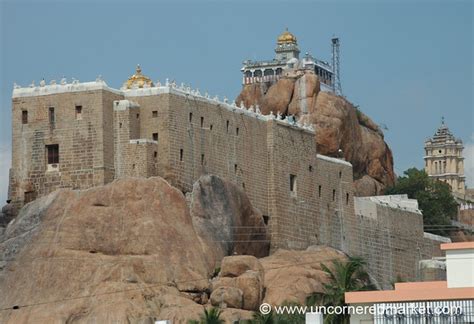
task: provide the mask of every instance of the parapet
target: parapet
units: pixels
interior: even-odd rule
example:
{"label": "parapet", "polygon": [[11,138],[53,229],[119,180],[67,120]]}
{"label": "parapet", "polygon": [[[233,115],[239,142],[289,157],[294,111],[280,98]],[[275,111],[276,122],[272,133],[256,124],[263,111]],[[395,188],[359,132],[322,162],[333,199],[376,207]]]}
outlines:
{"label": "parapet", "polygon": [[[287,116],[275,115],[271,112],[268,116],[262,114],[258,105],[247,107],[242,103],[238,106],[235,101],[230,102],[225,96],[221,101],[217,95],[212,97],[207,92],[202,95],[198,89],[193,89],[183,83],[177,85],[175,81],[171,82],[167,79],[163,85],[159,80],[152,86],[147,84],[142,88],[122,88],[119,90],[109,87],[101,77],[97,77],[96,81],[80,83],[78,80],[73,79],[72,83],[68,83],[64,77],[58,85],[53,79],[48,86],[43,79],[38,86],[33,83],[28,87],[21,87],[14,83],[14,88],[12,98],[48,95],[63,93],[97,90],[106,90],[127,97],[134,97],[149,96],[165,94],[173,94],[187,97],[192,99],[210,103],[220,108],[236,113],[259,119],[263,121],[274,121],[281,125],[289,127],[314,134],[315,132],[312,124],[303,124],[296,120],[295,116]],[[135,102],[127,100],[119,100],[114,102],[114,110],[124,110],[128,108],[135,108],[139,106]],[[338,159],[333,159],[339,161]]]}
{"label": "parapet", "polygon": [[27,87],[21,87],[15,83],[12,95],[12,98],[25,97],[39,96],[56,94],[63,93],[80,92],[85,91],[102,90],[106,90],[118,94],[122,94],[122,92],[118,90],[108,87],[105,81],[98,77],[95,81],[82,83],[75,79],[69,84],[66,78],[62,78],[59,84],[55,80],[51,80],[49,84],[47,85],[44,79],[36,86],[34,81]]}

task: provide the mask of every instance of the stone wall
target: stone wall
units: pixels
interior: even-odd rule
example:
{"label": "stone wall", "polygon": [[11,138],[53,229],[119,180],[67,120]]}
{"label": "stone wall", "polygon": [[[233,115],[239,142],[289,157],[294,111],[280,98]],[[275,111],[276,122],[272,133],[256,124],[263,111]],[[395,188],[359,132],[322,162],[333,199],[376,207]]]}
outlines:
{"label": "stone wall", "polygon": [[[60,188],[84,189],[110,182],[114,176],[114,158],[112,101],[122,97],[118,94],[100,89],[86,92],[68,92],[37,96],[14,97],[12,101],[12,166],[10,177],[9,198],[19,207],[27,201],[46,194]],[[48,167],[46,145],[54,145],[59,146],[59,163]],[[51,109],[54,109],[54,122],[50,120]],[[27,114],[27,121],[23,122],[24,114]],[[80,108],[80,115],[75,111]]]}
{"label": "stone wall", "polygon": [[[439,254],[439,239],[424,234],[421,214],[415,210],[394,207],[388,202],[357,199],[354,207],[352,164],[345,161],[317,154],[313,131],[309,129],[218,101],[169,87],[160,87],[149,89],[135,89],[121,93],[111,89],[101,89],[13,97],[13,160],[10,185],[10,198],[20,205],[24,203],[24,192],[33,192],[35,196],[42,196],[60,187],[83,189],[104,184],[118,178],[161,176],[184,192],[189,192],[197,179],[204,174],[215,174],[236,184],[244,189],[253,205],[261,211],[270,228],[272,249],[283,248],[302,249],[315,244],[328,245],[350,254],[364,257],[368,261],[370,273],[377,273],[376,280],[385,288],[398,277],[410,280],[417,277],[418,262]],[[46,152],[47,144],[58,144],[60,153],[59,171],[47,171]],[[54,106],[56,119],[54,126],[49,123],[48,108]],[[21,124],[23,110],[28,110],[28,124]],[[82,108],[81,119],[77,118],[75,108],[79,104]]]}
{"label": "stone wall", "polygon": [[439,236],[423,233],[423,218],[421,212],[403,206],[395,207],[385,202],[378,200],[378,197],[355,197],[355,208],[356,214],[355,223],[350,225],[352,233],[352,241],[348,250],[349,254],[360,256],[367,261],[370,273],[376,274],[375,278],[383,288],[390,288],[393,282],[403,280],[409,281],[420,280],[419,264],[421,260],[429,259],[435,256],[442,256],[440,244],[449,240]]}

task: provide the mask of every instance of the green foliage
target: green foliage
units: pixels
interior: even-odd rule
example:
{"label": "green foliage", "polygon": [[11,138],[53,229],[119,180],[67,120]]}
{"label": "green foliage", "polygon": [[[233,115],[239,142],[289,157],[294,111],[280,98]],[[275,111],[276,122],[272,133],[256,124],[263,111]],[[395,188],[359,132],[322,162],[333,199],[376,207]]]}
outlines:
{"label": "green foliage", "polygon": [[[353,291],[375,290],[377,288],[371,284],[368,273],[364,269],[366,263],[361,258],[355,257],[351,257],[348,262],[342,262],[337,260],[333,262],[331,269],[324,264],[320,265],[329,278],[329,282],[323,285],[324,290],[323,293],[314,294],[307,299],[307,304],[310,305],[338,306],[345,306],[345,293]],[[325,323],[329,324],[338,323],[344,324],[349,323],[349,314],[327,314],[324,318]]]}
{"label": "green foliage", "polygon": [[[451,225],[451,219],[454,219],[457,213],[457,204],[452,195],[450,186],[445,183],[428,177],[425,171],[414,168],[410,168],[404,172],[404,176],[399,176],[396,185],[390,188],[386,189],[385,194],[407,194],[409,198],[417,199],[421,210],[423,214],[423,221],[425,226],[442,225]],[[443,229],[432,228],[425,231],[440,235],[447,235],[450,233]]]}
{"label": "green foliage", "polygon": [[213,274],[212,274],[211,278],[213,278],[217,277],[221,270],[221,269],[220,267],[216,267],[214,270]]}
{"label": "green foliage", "polygon": [[200,316],[200,320],[199,321],[195,320],[190,320],[189,319],[188,324],[223,324],[224,320],[220,319],[221,314],[221,310],[217,309],[219,308],[212,308],[208,309],[204,309],[204,313]]}

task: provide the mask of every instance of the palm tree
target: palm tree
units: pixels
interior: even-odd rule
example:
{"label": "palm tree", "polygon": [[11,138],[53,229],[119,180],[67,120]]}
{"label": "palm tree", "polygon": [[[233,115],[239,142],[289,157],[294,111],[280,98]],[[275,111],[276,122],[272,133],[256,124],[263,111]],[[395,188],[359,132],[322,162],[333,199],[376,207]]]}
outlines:
{"label": "palm tree", "polygon": [[224,324],[224,320],[220,318],[221,314],[221,310],[217,309],[219,308],[212,308],[208,309],[204,309],[204,313],[200,316],[200,320],[199,321],[195,320],[191,320],[187,322],[190,324]]}
{"label": "palm tree", "polygon": [[[344,293],[354,291],[375,290],[376,288],[370,281],[369,275],[364,269],[366,263],[362,258],[356,257],[350,257],[348,262],[342,262],[338,260],[333,261],[332,270],[324,264],[321,265],[322,269],[329,277],[330,281],[322,285],[324,289],[323,293],[317,293],[310,296],[307,300],[307,305],[313,305],[317,304],[325,306],[346,306]],[[348,324],[350,318],[349,314],[326,314],[324,320],[326,324],[331,324],[335,323],[340,324]]]}

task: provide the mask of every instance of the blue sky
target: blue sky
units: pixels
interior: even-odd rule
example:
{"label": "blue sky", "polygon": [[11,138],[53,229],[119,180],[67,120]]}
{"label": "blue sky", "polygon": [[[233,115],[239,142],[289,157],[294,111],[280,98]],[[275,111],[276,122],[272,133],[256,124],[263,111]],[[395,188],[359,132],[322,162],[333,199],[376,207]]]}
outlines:
{"label": "blue sky", "polygon": [[132,74],[137,63],[142,64],[143,72],[155,80],[168,77],[220,96],[236,97],[241,88],[240,66],[244,59],[272,59],[276,38],[286,27],[297,36],[302,53],[307,51],[321,59],[330,60],[330,39],[334,34],[341,38],[341,57],[342,85],[344,94],[376,122],[387,125],[386,140],[394,152],[396,173],[400,173],[411,166],[423,167],[423,144],[426,137],[431,136],[439,125],[442,115],[456,136],[462,138],[469,152],[467,170],[470,186],[474,186],[473,75],[473,5],[471,1],[196,1],[129,1],[48,1],[0,1],[0,202],[5,200],[11,147],[11,94],[14,81],[25,87],[33,81],[59,79],[64,76],[85,81],[94,80],[100,73],[110,86],[117,87]]}

